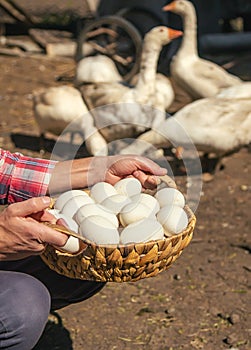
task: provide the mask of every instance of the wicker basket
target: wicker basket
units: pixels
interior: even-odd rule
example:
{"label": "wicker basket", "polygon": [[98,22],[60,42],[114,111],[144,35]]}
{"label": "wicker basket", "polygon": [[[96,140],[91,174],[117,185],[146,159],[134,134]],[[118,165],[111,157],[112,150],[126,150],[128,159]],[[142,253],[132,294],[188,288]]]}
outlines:
{"label": "wicker basket", "polygon": [[[187,228],[182,232],[176,235],[160,240],[134,244],[101,246],[87,240],[81,236],[61,226],[49,224],[48,225],[59,231],[79,238],[81,249],[77,254],[64,253],[49,245],[45,249],[41,256],[44,262],[53,270],[68,277],[72,278],[105,282],[122,282],[137,281],[141,279],[156,276],[162,271],[168,269],[171,265],[181,254],[183,250],[190,242],[192,238],[196,220],[195,216],[187,205],[185,209],[189,218],[189,223]],[[160,177],[160,187],[176,187],[172,179],[167,176]]]}

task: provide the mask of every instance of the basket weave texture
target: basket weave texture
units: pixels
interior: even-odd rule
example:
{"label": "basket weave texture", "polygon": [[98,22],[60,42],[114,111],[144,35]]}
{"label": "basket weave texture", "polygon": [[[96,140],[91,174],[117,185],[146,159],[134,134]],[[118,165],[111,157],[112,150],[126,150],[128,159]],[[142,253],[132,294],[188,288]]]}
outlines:
{"label": "basket weave texture", "polygon": [[[62,252],[49,245],[41,255],[42,259],[50,268],[58,273],[71,278],[104,282],[133,282],[145,278],[156,276],[162,271],[168,269],[181,254],[184,248],[188,246],[192,238],[196,221],[196,217],[187,205],[184,207],[189,219],[189,224],[185,230],[178,234],[161,240],[151,241],[142,243],[123,245],[114,245],[100,246],[71,231],[64,227],[56,225],[48,224],[58,231],[74,236],[80,239],[80,245],[82,248],[79,253],[73,254]],[[167,177],[161,177],[165,179],[165,186],[175,187],[174,183]]]}

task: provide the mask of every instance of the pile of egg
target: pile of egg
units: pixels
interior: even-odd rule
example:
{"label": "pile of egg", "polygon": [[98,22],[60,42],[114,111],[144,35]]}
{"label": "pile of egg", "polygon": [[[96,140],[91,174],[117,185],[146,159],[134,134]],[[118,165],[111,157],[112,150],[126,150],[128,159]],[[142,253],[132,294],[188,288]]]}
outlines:
{"label": "pile of egg", "polygon": [[[126,178],[119,181],[113,186],[111,184],[104,182],[97,183],[91,187],[89,194],[81,190],[74,190],[68,191],[60,195],[55,202],[54,207],[50,212],[57,218],[63,218],[70,229],[98,245],[123,244],[138,243],[162,239],[166,236],[177,234],[184,230],[188,224],[188,218],[186,212],[184,211],[185,199],[182,193],[176,189],[172,188],[163,188],[158,190],[154,196],[142,192],[141,182],[134,178]],[[71,235],[62,250],[76,253],[79,249],[79,240]]]}

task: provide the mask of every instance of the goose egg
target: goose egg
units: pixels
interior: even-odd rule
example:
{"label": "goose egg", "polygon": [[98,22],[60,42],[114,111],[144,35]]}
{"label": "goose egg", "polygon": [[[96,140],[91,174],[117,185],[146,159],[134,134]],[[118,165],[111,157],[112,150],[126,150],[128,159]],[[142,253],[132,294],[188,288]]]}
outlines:
{"label": "goose egg", "polygon": [[[78,238],[71,236],[70,235],[68,239],[65,244],[65,245],[57,249],[64,251],[72,253],[75,253],[79,251],[80,247]],[[64,220],[68,228],[73,231],[77,233],[78,231],[78,226],[76,222],[72,219],[63,214],[58,214],[57,217],[59,220],[60,218]]]}
{"label": "goose egg", "polygon": [[71,236],[70,235],[68,239],[65,244],[65,245],[57,249],[67,252],[73,253],[77,253],[79,251],[80,247],[79,243],[79,239],[75,237]]}
{"label": "goose egg", "polygon": [[84,196],[88,196],[87,193],[81,190],[72,190],[65,192],[60,195],[57,199],[54,205],[54,208],[60,210],[62,210],[63,207],[67,201],[75,196],[83,195]]}
{"label": "goose egg", "polygon": [[105,207],[99,204],[95,203],[91,203],[83,206],[78,210],[74,216],[74,220],[79,224],[87,217],[93,215],[99,215],[106,218],[113,223],[115,227],[118,227],[119,225],[118,219],[116,215]]}
{"label": "goose egg", "polygon": [[79,233],[84,237],[93,242],[97,244],[105,245],[110,244],[119,244],[119,233],[117,229],[112,222],[111,222],[107,219],[101,216],[97,215],[91,215],[93,216],[89,216],[82,221],[79,227]]}
{"label": "goose egg", "polygon": [[154,220],[150,218],[147,218],[130,224],[123,229],[120,235],[120,240],[121,244],[125,244],[145,242],[152,240],[156,240],[163,239],[164,237],[164,231],[162,226],[156,219]]}
{"label": "goose egg", "polygon": [[160,207],[159,203],[156,198],[151,195],[145,193],[141,193],[130,197],[133,203],[134,202],[138,202],[142,203],[147,206],[152,210],[153,214],[155,214],[159,211]]}
{"label": "goose egg", "polygon": [[116,214],[118,214],[125,205],[131,202],[131,200],[126,196],[118,194],[115,194],[103,200],[100,204],[102,205],[111,211]]}
{"label": "goose egg", "polygon": [[77,196],[73,197],[66,202],[61,211],[61,213],[62,213],[71,218],[73,218],[74,215],[80,207],[86,204],[90,203],[94,203],[93,199],[87,195],[85,196]]}
{"label": "goose egg", "polygon": [[106,198],[117,194],[117,192],[115,188],[110,184],[106,182],[99,182],[92,186],[92,187],[90,191],[90,195],[94,200],[95,202],[100,203]]}
{"label": "goose egg", "polygon": [[131,197],[132,196],[141,193],[142,189],[142,186],[140,181],[135,178],[124,178],[116,183],[114,186],[118,193],[124,195]]}
{"label": "goose egg", "polygon": [[187,227],[188,223],[188,218],[186,213],[183,208],[182,208],[178,206],[174,206],[168,205],[170,206],[165,206],[161,208],[159,212],[157,214],[157,220],[163,225],[164,229],[167,233],[176,234],[180,233],[181,232]]}
{"label": "goose egg", "polygon": [[156,192],[155,197],[158,201],[160,205],[160,207],[163,207],[167,205],[174,205],[178,206],[182,208],[185,206],[185,199],[182,193],[178,190],[174,188],[164,188]]}
{"label": "goose egg", "polygon": [[126,226],[134,222],[150,216],[156,219],[151,209],[144,204],[139,202],[133,202],[124,206],[121,210],[119,214],[119,219],[122,226]]}
{"label": "goose egg", "polygon": [[56,218],[58,218],[59,214],[60,216],[60,211],[57,209],[48,209],[47,211],[51,214]]}

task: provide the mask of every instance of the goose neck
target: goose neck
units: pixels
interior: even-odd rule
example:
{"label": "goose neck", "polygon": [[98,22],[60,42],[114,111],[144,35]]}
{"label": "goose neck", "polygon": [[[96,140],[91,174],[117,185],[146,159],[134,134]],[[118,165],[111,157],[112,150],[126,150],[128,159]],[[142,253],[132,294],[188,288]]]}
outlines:
{"label": "goose neck", "polygon": [[140,93],[149,95],[154,93],[155,89],[155,84],[157,67],[159,55],[162,48],[162,46],[161,45],[153,44],[146,42],[142,51],[140,69],[138,81],[135,87],[136,91]]}
{"label": "goose neck", "polygon": [[183,15],[183,22],[184,32],[181,47],[182,50],[186,50],[186,52],[197,54],[197,23],[196,14],[194,9],[190,9],[187,13]]}

